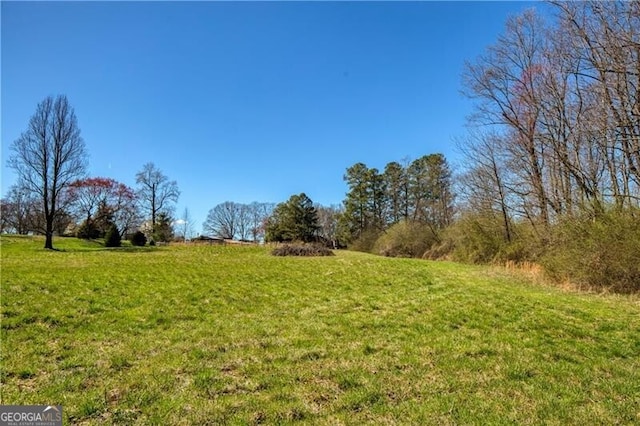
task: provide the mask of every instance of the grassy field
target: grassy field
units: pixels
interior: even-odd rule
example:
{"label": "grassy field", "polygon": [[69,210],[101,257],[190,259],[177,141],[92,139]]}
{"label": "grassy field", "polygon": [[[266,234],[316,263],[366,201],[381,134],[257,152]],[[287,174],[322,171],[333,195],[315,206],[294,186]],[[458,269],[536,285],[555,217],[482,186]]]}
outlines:
{"label": "grassy field", "polygon": [[272,257],[264,247],[172,246],[149,249],[105,249],[96,243],[57,239],[58,252],[44,251],[40,239],[1,237],[1,354],[2,404],[62,404],[67,424],[332,424],[629,424],[640,424],[640,303],[637,297],[575,293],[529,282],[500,270],[441,262],[384,258],[341,250],[335,257],[309,258]]}

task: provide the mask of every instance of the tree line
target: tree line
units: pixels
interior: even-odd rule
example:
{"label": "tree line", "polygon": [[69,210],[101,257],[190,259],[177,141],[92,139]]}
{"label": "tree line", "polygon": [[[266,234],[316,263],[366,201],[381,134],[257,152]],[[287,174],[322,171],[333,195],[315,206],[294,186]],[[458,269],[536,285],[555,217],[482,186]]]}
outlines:
{"label": "tree line", "polygon": [[451,169],[443,154],[429,154],[412,161],[406,160],[404,165],[396,161],[388,163],[382,173],[376,168],[370,168],[363,163],[358,163],[348,168],[344,176],[348,189],[344,203],[344,212],[341,216],[340,224],[341,236],[348,244],[359,241],[367,246],[371,244],[364,241],[374,239],[398,223],[408,222],[428,227],[435,235],[452,222],[454,213],[454,195]]}
{"label": "tree line", "polygon": [[461,178],[461,216],[455,241],[460,257],[474,261],[488,261],[495,259],[542,262],[548,272],[558,277],[599,287],[608,283],[638,288],[640,269],[628,253],[640,253],[640,94],[640,2],[602,2],[552,2],[557,17],[551,21],[530,10],[508,20],[503,35],[480,56],[466,65],[463,81],[467,95],[476,102],[470,122],[475,131],[459,145],[466,158],[466,172]]}
{"label": "tree line", "polygon": [[[638,290],[640,270],[636,255],[640,252],[640,11],[640,2],[586,2],[550,2],[557,13],[554,18],[544,18],[531,9],[508,19],[503,33],[482,55],[465,65],[462,82],[465,94],[475,102],[469,121],[470,133],[457,144],[465,160],[460,174],[454,177],[445,155],[434,153],[412,160],[388,162],[382,171],[358,162],[347,169],[343,177],[347,187],[345,199],[337,206],[320,206],[302,192],[279,204],[225,202],[210,209],[202,231],[215,237],[255,241],[312,241],[387,255],[454,259],[469,262],[537,262],[553,277],[595,286]],[[158,239],[171,221],[172,208],[179,196],[178,187],[150,162],[136,176],[136,190],[106,178],[85,178],[86,156],[73,110],[64,96],[46,99],[38,105],[25,133],[13,143],[10,163],[20,179],[3,200],[2,228],[21,232],[37,230],[47,236],[45,246],[50,249],[52,234],[66,228],[70,220],[79,220],[83,231],[104,234],[111,223],[124,233],[139,226],[144,219]]]}
{"label": "tree line", "polygon": [[477,101],[471,122],[479,130],[461,145],[470,167],[464,182],[469,200],[474,206],[493,209],[502,217],[505,237],[510,238],[509,219],[524,218],[541,231],[562,217],[586,213],[597,215],[609,207],[619,210],[638,207],[640,200],[640,19],[640,4],[636,2],[553,2],[558,13],[558,21],[549,23],[531,10],[508,20],[504,34],[474,62],[467,64],[463,79],[467,95]]}
{"label": "tree line", "polygon": [[220,238],[274,242],[287,242],[296,241],[321,243],[331,247],[350,247],[366,251],[372,250],[376,240],[396,225],[408,223],[416,230],[420,229],[430,235],[429,240],[437,239],[442,230],[452,223],[454,215],[454,201],[452,173],[445,157],[441,154],[429,154],[402,165],[397,162],[389,162],[382,173],[361,163],[357,163],[347,169],[343,177],[349,188],[341,206],[323,206],[315,203],[304,193],[292,195],[287,201],[276,205],[263,203],[241,204],[228,201],[218,205],[210,210],[204,225],[204,232]]}
{"label": "tree line", "polygon": [[541,264],[550,277],[592,287],[628,291],[640,288],[640,185],[640,2],[550,2],[556,13],[555,19],[544,18],[531,9],[508,19],[503,33],[482,55],[466,64],[462,80],[466,95],[476,103],[469,119],[470,134],[458,143],[465,160],[462,173],[454,181],[445,158],[435,153],[404,164],[388,163],[383,172],[359,162],[347,169],[344,179],[349,189],[338,218],[338,235],[349,247],[381,254],[447,258],[471,262],[533,262]]}

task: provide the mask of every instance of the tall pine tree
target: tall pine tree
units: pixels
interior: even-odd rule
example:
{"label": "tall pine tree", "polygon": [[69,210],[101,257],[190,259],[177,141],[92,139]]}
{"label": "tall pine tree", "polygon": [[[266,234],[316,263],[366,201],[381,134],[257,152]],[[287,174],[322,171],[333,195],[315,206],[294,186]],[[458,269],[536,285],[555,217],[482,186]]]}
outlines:
{"label": "tall pine tree", "polygon": [[287,202],[278,204],[274,210],[272,215],[267,221],[265,241],[269,242],[288,242],[295,241],[310,242],[315,241],[319,227],[318,222],[318,215],[311,199],[305,193],[291,196]]}

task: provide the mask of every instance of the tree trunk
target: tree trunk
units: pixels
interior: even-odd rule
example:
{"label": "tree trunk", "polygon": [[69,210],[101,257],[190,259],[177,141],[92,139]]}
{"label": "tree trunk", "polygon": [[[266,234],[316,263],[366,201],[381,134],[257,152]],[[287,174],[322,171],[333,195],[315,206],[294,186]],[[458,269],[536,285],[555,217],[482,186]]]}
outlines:
{"label": "tree trunk", "polygon": [[47,221],[47,230],[45,234],[45,242],[44,249],[48,249],[52,250],[54,249],[52,241],[53,241],[53,237],[52,224]]}

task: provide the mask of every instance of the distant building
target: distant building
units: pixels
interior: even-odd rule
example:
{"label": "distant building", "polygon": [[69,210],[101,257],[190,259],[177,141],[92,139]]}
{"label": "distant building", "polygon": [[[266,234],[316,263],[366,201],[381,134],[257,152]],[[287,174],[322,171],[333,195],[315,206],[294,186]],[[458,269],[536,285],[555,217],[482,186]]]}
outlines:
{"label": "distant building", "polygon": [[201,235],[190,240],[194,243],[209,244],[213,245],[216,244],[221,244],[219,245],[225,244],[225,240],[221,238],[218,238]]}

